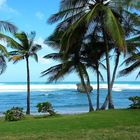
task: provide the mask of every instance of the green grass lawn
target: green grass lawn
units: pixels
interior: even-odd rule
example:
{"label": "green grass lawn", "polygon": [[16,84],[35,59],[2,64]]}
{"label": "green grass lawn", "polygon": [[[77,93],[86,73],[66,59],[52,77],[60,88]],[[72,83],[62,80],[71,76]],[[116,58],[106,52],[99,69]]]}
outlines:
{"label": "green grass lawn", "polygon": [[26,117],[24,120],[15,122],[5,122],[3,117],[0,120],[0,140],[58,140],[56,139],[65,140],[140,140],[140,110],[112,110],[108,111],[99,111],[91,113],[76,115],[67,115],[52,117],[40,118],[42,117]]}

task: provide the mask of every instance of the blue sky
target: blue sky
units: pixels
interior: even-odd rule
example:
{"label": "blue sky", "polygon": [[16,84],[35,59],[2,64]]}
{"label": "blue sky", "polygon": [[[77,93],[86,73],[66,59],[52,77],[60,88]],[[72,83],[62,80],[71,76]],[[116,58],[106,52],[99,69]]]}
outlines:
{"label": "blue sky", "polygon": [[[41,72],[56,63],[55,62],[48,60],[43,59],[42,56],[55,51],[44,44],[43,43],[44,39],[50,35],[53,31],[56,25],[50,25],[46,23],[47,19],[54,13],[58,11],[59,5],[60,0],[0,0],[0,20],[7,20],[15,24],[19,29],[19,31],[24,31],[28,33],[31,31],[36,31],[37,35],[36,37],[36,41],[37,43],[42,45],[43,49],[38,53],[39,55],[39,63],[36,63],[34,60],[30,59],[30,65],[31,81],[46,81],[46,77],[42,78],[40,78],[40,72]],[[7,65],[8,65],[7,69],[4,74],[0,76],[0,82],[22,82],[26,81],[26,67],[24,60],[23,61],[13,65],[12,63],[8,63]],[[135,80],[135,77],[136,73],[134,73],[130,75],[130,76],[117,79],[120,81],[131,81]],[[77,81],[79,80],[76,74],[71,74],[65,78],[64,81]],[[91,80],[94,81],[96,80],[96,76],[92,73],[94,72],[89,72],[90,74]],[[104,76],[105,74],[104,70],[102,71]],[[113,67],[113,60],[111,64]]]}

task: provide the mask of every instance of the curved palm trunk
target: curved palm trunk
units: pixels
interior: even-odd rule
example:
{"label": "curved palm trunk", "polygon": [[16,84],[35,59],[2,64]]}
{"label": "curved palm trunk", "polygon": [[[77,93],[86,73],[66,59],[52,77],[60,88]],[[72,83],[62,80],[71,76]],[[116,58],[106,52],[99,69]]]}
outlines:
{"label": "curved palm trunk", "polygon": [[113,74],[111,85],[111,90],[112,90],[115,79],[117,71],[117,70],[119,63],[120,57],[120,53],[121,52],[117,51],[117,55],[114,69]]}
{"label": "curved palm trunk", "polygon": [[29,61],[28,57],[26,57],[26,61],[27,75],[27,107],[26,114],[28,114],[29,116],[30,112],[30,76],[29,65]]}
{"label": "curved palm trunk", "polygon": [[[118,66],[119,64],[120,56],[120,52],[117,52],[117,56],[115,65],[112,78],[111,85],[111,92],[113,87],[113,86],[115,79],[117,71]],[[101,108],[102,110],[106,109],[108,101],[108,96],[109,98],[108,94],[107,96],[104,103]]]}
{"label": "curved palm trunk", "polygon": [[109,53],[108,43],[106,33],[103,31],[104,40],[106,45],[106,50],[105,55],[106,53],[106,59],[107,73],[107,78],[108,92],[107,96],[109,96],[106,98],[108,103],[108,108],[110,109],[114,109],[114,107],[112,99],[111,83],[111,79],[110,68]]}
{"label": "curved palm trunk", "polygon": [[81,80],[82,84],[85,89],[88,101],[89,105],[89,112],[95,111],[94,110],[90,96],[90,95],[87,89],[84,79],[83,75],[79,69],[79,73]]}
{"label": "curved palm trunk", "polygon": [[112,99],[111,85],[111,81],[110,78],[111,80],[110,73],[110,65],[109,58],[108,45],[105,47],[107,47],[106,50],[107,48],[106,53],[106,58],[107,72],[107,76],[108,90],[108,108],[110,109],[114,109],[114,107]]}
{"label": "curved palm trunk", "polygon": [[99,91],[100,87],[99,78],[99,67],[97,63],[97,71],[96,69],[97,73],[97,106],[96,110],[99,110],[99,95],[100,95]]}

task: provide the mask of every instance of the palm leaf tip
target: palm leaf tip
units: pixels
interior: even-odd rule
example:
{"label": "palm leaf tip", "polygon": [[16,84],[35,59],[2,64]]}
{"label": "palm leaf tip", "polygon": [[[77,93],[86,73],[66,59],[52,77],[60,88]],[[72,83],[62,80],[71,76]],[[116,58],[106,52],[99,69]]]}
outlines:
{"label": "palm leaf tip", "polygon": [[0,21],[0,31],[7,31],[12,33],[16,33],[17,31],[17,27],[11,23],[7,21]]}
{"label": "palm leaf tip", "polygon": [[7,64],[6,66],[6,61],[4,57],[5,56],[0,55],[0,75],[6,70]]}

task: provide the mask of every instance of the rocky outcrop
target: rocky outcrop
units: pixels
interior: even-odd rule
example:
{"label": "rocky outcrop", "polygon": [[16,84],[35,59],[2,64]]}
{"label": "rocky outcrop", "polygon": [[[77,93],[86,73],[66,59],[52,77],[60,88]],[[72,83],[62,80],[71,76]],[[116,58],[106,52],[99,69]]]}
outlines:
{"label": "rocky outcrop", "polygon": [[[82,84],[77,84],[77,91],[78,91],[82,93],[86,93],[85,89]],[[94,89],[93,88],[91,85],[86,85],[87,91],[90,92]]]}

